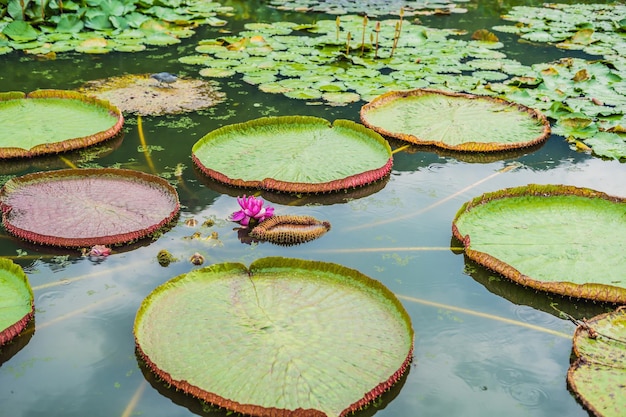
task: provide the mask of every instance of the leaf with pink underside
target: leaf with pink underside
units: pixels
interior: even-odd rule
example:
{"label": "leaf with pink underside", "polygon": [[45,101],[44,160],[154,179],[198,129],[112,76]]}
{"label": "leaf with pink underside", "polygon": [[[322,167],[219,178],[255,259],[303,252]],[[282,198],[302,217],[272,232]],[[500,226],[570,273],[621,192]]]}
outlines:
{"label": "leaf with pink underside", "polygon": [[134,241],[153,234],[163,228],[177,216],[180,207],[176,190],[160,177],[136,171],[120,169],[70,169],[30,174],[9,180],[0,191],[0,202],[3,223],[7,231],[18,237],[37,243],[57,246],[78,247],[119,244]]}

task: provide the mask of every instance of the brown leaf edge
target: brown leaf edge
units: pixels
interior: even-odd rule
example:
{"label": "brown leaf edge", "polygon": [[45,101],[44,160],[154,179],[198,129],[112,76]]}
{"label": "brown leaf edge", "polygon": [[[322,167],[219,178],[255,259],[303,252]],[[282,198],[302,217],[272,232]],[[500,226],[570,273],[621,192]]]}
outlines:
{"label": "brown leaf edge", "polygon": [[[360,399],[349,406],[340,413],[338,417],[342,417],[353,413],[365,407],[394,386],[406,372],[413,360],[414,340],[414,333],[411,323],[411,319],[401,303],[391,291],[381,283],[357,271],[338,264],[289,258],[275,257],[268,257],[255,260],[248,269],[242,264],[234,263],[214,264],[204,268],[205,272],[231,270],[243,270],[254,276],[256,271],[268,268],[274,268],[278,262],[283,268],[296,267],[301,267],[313,269],[317,268],[337,274],[346,275],[352,278],[366,283],[382,293],[391,300],[401,314],[410,334],[411,342],[406,358],[396,372],[386,380],[381,382]],[[246,415],[258,417],[328,417],[322,411],[314,409],[304,409],[300,408],[292,410],[261,406],[254,404],[242,404],[222,397],[191,384],[185,380],[175,380],[169,373],[162,370],[144,353],[135,335],[136,353],[149,369],[166,384],[218,407]],[[184,279],[184,274],[173,279],[175,280]],[[143,303],[137,314],[141,314]]]}
{"label": "brown leaf edge", "polygon": [[[466,93],[454,92],[426,88],[409,90],[393,91],[382,94],[363,106],[360,111],[361,122],[366,126],[383,135],[419,145],[435,146],[440,148],[464,152],[496,152],[531,147],[544,142],[551,134],[550,124],[546,117],[539,111],[518,103],[511,102],[500,98]],[[482,100],[515,108],[521,112],[525,112],[543,126],[542,134],[533,139],[525,142],[507,143],[495,143],[468,142],[457,145],[451,145],[444,142],[423,139],[408,133],[394,132],[371,124],[367,119],[367,114],[370,110],[398,99],[414,96],[434,95],[432,94],[471,100]]]}
{"label": "brown leaf edge", "polygon": [[311,216],[279,215],[275,215],[257,225],[250,231],[249,236],[255,239],[266,241],[282,245],[295,245],[314,240],[320,237],[330,230],[331,226],[328,221],[321,221]]}
{"label": "brown leaf edge", "polygon": [[44,235],[13,226],[7,219],[8,214],[13,208],[0,200],[0,209],[2,213],[2,223],[8,232],[21,239],[39,244],[64,247],[90,247],[94,245],[116,245],[133,242],[154,234],[161,230],[165,229],[177,218],[180,208],[177,190],[161,177],[133,170],[116,168],[81,168],[79,169],[68,169],[45,172],[37,172],[10,179],[0,190],[0,197],[16,187],[36,181],[48,181],[52,178],[59,179],[66,177],[78,177],[111,176],[145,183],[154,188],[160,188],[172,197],[175,204],[170,214],[159,222],[145,229],[113,235],[87,238],[67,238]]}
{"label": "brown leaf edge", "polygon": [[10,326],[0,332],[0,347],[19,335],[33,318],[35,310],[34,305],[34,296],[28,278],[21,267],[9,259],[5,258],[0,258],[0,269],[6,270],[21,279],[28,288],[30,295],[30,303],[31,307],[30,311],[19,320]]}
{"label": "brown leaf edge", "polygon": [[[575,373],[580,367],[590,363],[588,359],[581,354],[576,343],[577,338],[581,337],[590,338],[594,338],[598,337],[592,326],[599,321],[615,316],[626,316],[626,306],[620,306],[615,311],[607,313],[601,314],[583,322],[576,327],[573,338],[573,349],[576,359],[570,366],[567,373],[567,383],[569,387],[574,393],[580,402],[589,412],[598,417],[603,417],[604,413],[595,407],[593,403],[587,400],[584,396],[580,394],[576,382]],[[626,363],[621,365],[626,368]],[[599,363],[600,366],[606,365]]]}
{"label": "brown leaf edge", "polygon": [[354,130],[359,133],[367,136],[383,145],[388,150],[389,158],[382,167],[346,177],[341,179],[320,183],[287,182],[269,178],[261,180],[246,181],[241,179],[231,178],[219,172],[205,166],[192,151],[192,159],[198,169],[214,180],[238,188],[248,188],[289,193],[303,193],[310,194],[327,193],[358,188],[373,183],[386,177],[391,171],[393,164],[393,159],[390,146],[384,138],[374,131],[360,124],[348,120],[338,119],[332,125],[326,119],[310,116],[283,116],[279,117],[265,117],[238,124],[226,126],[213,131],[208,135],[218,135],[228,131],[241,129],[247,126],[263,125],[265,123],[273,124],[308,123],[325,123],[330,128],[334,127]]}
{"label": "brown leaf edge", "polygon": [[108,129],[103,131],[97,132],[92,135],[76,138],[72,138],[58,142],[37,145],[27,151],[27,149],[11,147],[0,147],[0,159],[19,158],[27,158],[41,155],[61,153],[86,147],[103,142],[114,137],[120,133],[124,123],[124,118],[122,112],[115,106],[106,101],[102,100],[70,90],[60,90],[48,89],[46,90],[37,90],[27,94],[20,92],[12,92],[0,93],[0,101],[36,98],[40,99],[51,98],[57,98],[71,100],[79,100],[91,105],[106,108],[112,116],[116,117],[116,123]]}
{"label": "brown leaf edge", "polygon": [[588,299],[601,302],[620,304],[626,303],[626,288],[617,287],[608,285],[591,283],[587,284],[576,284],[569,282],[547,282],[534,279],[522,273],[510,265],[486,253],[470,249],[470,235],[463,235],[459,232],[456,222],[460,216],[478,206],[494,200],[512,197],[529,196],[539,196],[543,197],[571,195],[586,198],[599,198],[616,203],[626,203],[626,199],[609,195],[605,193],[587,188],[564,185],[553,185],[529,184],[525,186],[509,188],[483,194],[467,202],[459,209],[452,223],[452,233],[455,238],[462,242],[466,255],[475,262],[512,280],[522,285],[539,291],[543,291],[581,299]]}

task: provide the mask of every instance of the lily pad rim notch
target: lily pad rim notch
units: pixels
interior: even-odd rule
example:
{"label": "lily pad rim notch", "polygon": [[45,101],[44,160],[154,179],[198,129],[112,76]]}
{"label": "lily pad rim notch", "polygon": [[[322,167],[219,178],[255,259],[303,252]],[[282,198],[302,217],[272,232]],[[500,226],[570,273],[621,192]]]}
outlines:
{"label": "lily pad rim notch", "polygon": [[0,159],[19,158],[28,158],[41,155],[56,154],[78,149],[85,148],[103,142],[116,136],[121,132],[124,122],[124,118],[121,110],[109,102],[101,99],[70,90],[46,89],[41,89],[27,93],[16,91],[0,93],[0,102],[12,100],[31,99],[57,99],[78,100],[87,104],[107,109],[111,115],[117,119],[115,123],[108,129],[94,133],[88,136],[67,139],[62,141],[37,145],[29,149],[14,147],[0,147]]}
{"label": "lily pad rim notch", "polygon": [[626,288],[611,286],[604,284],[592,283],[578,284],[566,281],[543,281],[535,279],[522,273],[514,267],[485,252],[478,251],[470,248],[471,235],[462,235],[457,226],[457,220],[465,213],[471,211],[474,207],[489,203],[494,200],[516,197],[531,196],[546,198],[553,196],[575,196],[583,198],[597,198],[616,203],[626,203],[626,198],[614,196],[593,189],[568,185],[540,184],[529,184],[524,186],[513,187],[485,193],[464,203],[455,216],[452,223],[452,235],[463,244],[465,255],[475,262],[523,286],[536,290],[579,299],[585,299],[616,304],[623,304],[626,299]]}
{"label": "lily pad rim notch", "polygon": [[142,348],[138,335],[140,325],[144,315],[149,308],[151,299],[158,297],[171,286],[175,286],[181,281],[185,280],[189,274],[206,273],[224,273],[240,271],[246,272],[252,278],[260,271],[266,270],[273,274],[277,273],[277,269],[306,268],[312,271],[325,272],[332,274],[343,274],[351,279],[357,280],[361,285],[368,286],[372,292],[377,292],[382,295],[401,318],[402,325],[407,331],[406,335],[410,341],[406,355],[398,369],[385,380],[380,382],[358,400],[351,404],[347,404],[339,416],[344,416],[354,412],[368,405],[394,385],[406,374],[413,359],[414,341],[414,332],[411,321],[411,317],[395,294],[380,282],[365,275],[358,271],[339,264],[319,261],[280,257],[266,257],[255,260],[247,267],[241,263],[233,262],[227,262],[219,264],[213,264],[203,268],[176,276],[155,288],[142,302],[136,314],[133,330],[137,355],[147,368],[170,386],[215,405],[229,410],[247,415],[262,416],[272,415],[286,417],[308,416],[323,417],[327,415],[320,410],[308,408],[287,409],[233,401],[194,385],[185,379],[180,380],[174,379],[167,370],[162,370],[150,358]]}
{"label": "lily pad rim notch", "polygon": [[[429,88],[418,88],[410,90],[395,90],[383,93],[361,107],[360,118],[363,124],[385,136],[394,138],[418,145],[434,146],[445,149],[462,152],[496,152],[529,147],[545,142],[551,134],[551,129],[549,121],[543,113],[533,108],[498,97],[451,91],[440,90]],[[387,105],[395,100],[424,95],[440,95],[450,97],[454,99],[483,100],[498,105],[502,105],[514,108],[520,112],[528,114],[530,118],[535,119],[542,125],[542,133],[529,141],[508,143],[488,142],[466,142],[456,145],[448,144],[442,141],[421,138],[410,133],[400,132],[394,132],[369,122],[367,116],[368,112],[376,109],[380,106]]]}
{"label": "lily pad rim notch", "polygon": [[[223,126],[210,132],[195,143],[192,148],[192,159],[197,168],[208,177],[219,182],[238,188],[256,189],[297,194],[307,194],[328,193],[357,188],[374,183],[382,179],[390,173],[393,165],[393,158],[390,145],[381,135],[361,124],[345,119],[337,119],[332,123],[324,118],[312,116],[291,115],[293,116],[266,116],[240,123]],[[384,148],[388,157],[387,162],[380,167],[326,182],[292,182],[267,177],[253,180],[246,180],[239,178],[232,178],[205,165],[196,154],[196,151],[209,141],[223,135],[228,135],[233,132],[244,130],[254,131],[254,129],[275,125],[305,124],[305,123],[333,128],[349,129],[374,140]]]}
{"label": "lily pad rim notch", "polygon": [[[39,244],[61,247],[74,248],[90,247],[94,245],[121,245],[134,242],[153,235],[158,232],[167,228],[178,216],[180,208],[180,203],[177,191],[169,182],[158,176],[135,170],[118,168],[77,168],[35,172],[12,178],[0,189],[0,208],[2,212],[2,224],[9,233],[21,239]],[[3,201],[3,197],[16,188],[40,181],[57,181],[67,178],[87,178],[101,176],[131,181],[142,182],[148,187],[161,189],[171,197],[173,204],[172,209],[166,217],[144,229],[132,230],[107,236],[69,237],[51,236],[13,226],[7,219],[13,207]]]}

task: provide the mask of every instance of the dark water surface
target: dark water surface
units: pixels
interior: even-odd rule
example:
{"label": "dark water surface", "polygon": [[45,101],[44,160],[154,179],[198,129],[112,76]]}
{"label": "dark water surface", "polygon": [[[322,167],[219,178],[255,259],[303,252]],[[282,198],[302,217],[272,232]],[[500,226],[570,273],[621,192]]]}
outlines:
{"label": "dark water surface", "polygon": [[[539,149],[480,162],[417,148],[395,154],[392,174],[384,183],[341,196],[320,197],[292,202],[283,196],[263,195],[280,214],[311,215],[330,222],[333,230],[314,242],[287,248],[268,244],[242,244],[227,217],[237,209],[236,192],[211,185],[194,169],[190,156],[191,146],[205,134],[221,126],[267,115],[309,115],[358,121],[361,103],[343,107],[314,106],[278,95],[263,94],[237,77],[217,80],[228,100],[209,110],[184,115],[143,118],[143,127],[156,173],[172,179],[177,165],[183,164],[183,180],[177,187],[183,207],[179,224],[160,238],[117,250],[103,262],[95,262],[76,254],[28,245],[0,232],[0,255],[15,259],[27,272],[35,293],[36,321],[15,343],[3,348],[0,358],[0,416],[13,417],[96,417],[222,415],[226,412],[204,409],[200,402],[164,387],[140,366],[135,354],[132,327],[138,305],[155,287],[173,277],[197,268],[185,260],[196,251],[206,256],[206,264],[229,261],[247,264],[265,256],[283,256],[339,263],[377,279],[396,293],[410,314],[415,332],[415,360],[407,376],[374,406],[356,415],[399,416],[499,416],[576,417],[588,415],[568,390],[565,377],[570,363],[572,323],[559,318],[551,303],[577,317],[589,317],[606,310],[606,306],[566,300],[519,287],[466,260],[451,237],[451,222],[462,203],[485,192],[532,183],[566,184],[593,188],[613,195],[626,196],[626,165],[573,151],[561,136],[553,136]],[[178,57],[192,54],[198,38],[216,33],[216,28],[201,28],[196,36],[172,47],[156,48],[141,53],[96,55],[66,54],[53,61],[40,61],[19,53],[0,56],[0,91],[46,88],[74,89],[86,81],[128,73],[167,71],[195,77],[197,69],[177,63]],[[136,118],[128,115],[124,136],[115,149],[93,160],[78,162],[79,166],[116,166],[152,172],[140,147]],[[422,18],[424,25],[474,30],[502,23],[495,1],[462,15]],[[314,16],[280,12],[255,1],[229,3],[238,11],[227,27],[235,32],[246,21],[313,20]],[[568,54],[554,48],[519,44],[514,36],[501,35],[508,56],[526,63],[545,62]],[[2,184],[11,176],[68,167],[64,161],[56,157],[19,163],[0,163]],[[183,224],[189,218],[213,220],[222,245],[184,238],[197,230]],[[165,268],[156,263],[156,253],[165,248],[183,260]]]}

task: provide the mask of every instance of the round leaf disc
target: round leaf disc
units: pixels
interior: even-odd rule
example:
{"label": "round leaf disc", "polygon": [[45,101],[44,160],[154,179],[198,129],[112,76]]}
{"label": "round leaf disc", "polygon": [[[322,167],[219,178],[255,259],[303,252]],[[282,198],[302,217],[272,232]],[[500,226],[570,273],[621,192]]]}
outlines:
{"label": "round leaf disc", "polygon": [[195,143],[192,149],[192,157],[197,166],[209,177],[232,186],[290,192],[327,192],[358,187],[381,179],[391,171],[393,161],[390,146],[379,134],[359,124],[346,120],[336,120],[332,125],[323,118],[304,116],[286,116],[282,117],[267,117],[223,127],[211,132]]}
{"label": "round leaf disc", "polygon": [[110,103],[72,91],[56,90],[38,90],[27,95],[20,92],[0,93],[0,158],[30,157],[45,154],[58,153],[85,147],[102,142],[118,134],[122,128],[124,120],[121,111]]}
{"label": "round leaf disc", "polygon": [[15,337],[23,330],[34,315],[34,299],[31,287],[25,274],[20,266],[5,258],[0,258],[0,347]]}
{"label": "round leaf disc", "polygon": [[626,408],[626,396],[624,392],[626,385],[626,308],[622,307],[616,311],[594,317],[578,326],[574,335],[573,344],[575,353],[578,358],[570,367],[567,378],[569,385],[587,409],[597,416],[610,417],[622,417]]}
{"label": "round leaf disc", "polygon": [[149,368],[168,384],[218,406],[247,415],[317,415],[340,416],[358,409],[377,398],[403,375],[412,357],[413,335],[409,316],[395,296],[383,285],[353,270],[335,264],[284,258],[264,258],[254,262],[249,268],[237,263],[217,264],[176,277],[155,289],[143,302],[136,316],[134,331],[138,352]]}
{"label": "round leaf disc", "polygon": [[530,185],[483,194],[464,204],[455,217],[452,228],[454,236],[463,242],[467,257],[525,286],[567,296],[616,303],[626,303],[626,275],[623,268],[623,261],[626,248],[626,200],[589,189],[560,185]]}
{"label": "round leaf disc", "polygon": [[394,91],[380,95],[361,108],[361,120],[367,126],[384,135],[421,145],[431,145],[458,151],[473,151],[478,152],[499,151],[532,146],[546,140],[550,134],[550,126],[545,116],[535,110],[519,104],[492,97],[427,89],[417,89],[406,91]]}
{"label": "round leaf disc", "polygon": [[58,246],[79,247],[125,243],[145,237],[157,231],[172,221],[179,211],[179,204],[177,192],[167,181],[153,175],[131,170],[106,169],[71,169],[29,174],[9,180],[0,191],[0,205],[2,209],[4,226],[11,233],[21,238],[38,243]]}

